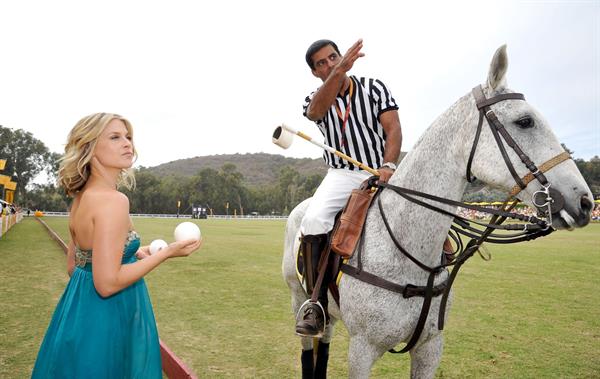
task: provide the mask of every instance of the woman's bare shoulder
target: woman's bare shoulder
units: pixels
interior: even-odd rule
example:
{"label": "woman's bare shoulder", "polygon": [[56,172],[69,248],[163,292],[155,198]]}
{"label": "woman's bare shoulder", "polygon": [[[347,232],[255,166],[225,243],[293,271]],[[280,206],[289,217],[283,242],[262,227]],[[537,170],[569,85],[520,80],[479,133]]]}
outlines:
{"label": "woman's bare shoulder", "polygon": [[86,191],[82,196],[81,201],[87,202],[92,201],[95,203],[99,201],[105,202],[107,206],[109,203],[124,204],[129,204],[129,201],[126,195],[116,190],[106,189],[91,189]]}
{"label": "woman's bare shoulder", "polygon": [[86,208],[90,214],[95,215],[112,214],[112,215],[125,213],[128,214],[129,210],[129,200],[126,195],[116,190],[95,189],[91,189],[82,194],[80,202],[80,208]]}

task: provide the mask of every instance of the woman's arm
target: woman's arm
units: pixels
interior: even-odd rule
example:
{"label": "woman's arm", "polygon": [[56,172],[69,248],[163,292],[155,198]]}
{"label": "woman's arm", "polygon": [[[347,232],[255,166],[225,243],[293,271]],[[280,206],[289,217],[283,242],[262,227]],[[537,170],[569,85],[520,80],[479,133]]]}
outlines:
{"label": "woman's arm", "polygon": [[98,293],[104,297],[110,296],[136,282],[168,258],[178,256],[187,256],[200,247],[201,241],[192,240],[177,242],[144,259],[134,263],[123,265],[121,263],[124,245],[129,227],[129,202],[126,196],[116,191],[100,196],[105,199],[99,199],[98,204],[103,204],[96,209],[92,218],[94,230],[92,264],[94,285]]}
{"label": "woman's arm", "polygon": [[67,253],[67,271],[69,276],[72,276],[75,266],[75,244],[71,235],[71,240],[69,243]]}

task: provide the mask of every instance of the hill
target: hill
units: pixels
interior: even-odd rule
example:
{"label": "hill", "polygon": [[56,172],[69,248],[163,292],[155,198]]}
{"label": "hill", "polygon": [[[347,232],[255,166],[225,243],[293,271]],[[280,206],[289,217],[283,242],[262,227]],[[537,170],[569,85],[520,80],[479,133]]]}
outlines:
{"label": "hill", "polygon": [[[228,163],[234,164],[239,172],[243,174],[243,184],[249,187],[258,187],[270,184],[277,181],[277,175],[282,167],[290,166],[304,176],[309,176],[315,174],[326,175],[327,167],[322,158],[287,158],[281,155],[262,153],[248,153],[246,154],[228,154],[205,156],[184,159],[173,161],[156,166],[147,169],[154,174],[161,176],[191,176],[206,168],[210,168],[218,171],[222,166]],[[484,186],[478,182],[467,187],[463,200],[468,201],[503,200],[506,195],[502,192],[496,191]],[[407,153],[401,152],[401,160]]]}
{"label": "hill", "polygon": [[[208,168],[219,170],[224,164],[229,163],[234,164],[239,172],[243,174],[244,178],[244,184],[253,187],[265,185],[273,182],[277,180],[277,175],[282,167],[286,166],[290,166],[304,176],[316,174],[326,175],[327,167],[322,158],[310,159],[312,158],[288,158],[281,155],[262,153],[248,153],[246,154],[228,154],[204,156],[178,160],[148,168],[149,171],[155,174],[163,176],[173,175],[190,176],[194,175],[203,169]],[[401,159],[407,154],[403,151],[401,155]]]}
{"label": "hill", "polygon": [[313,159],[309,158],[287,158],[281,155],[277,155],[264,153],[251,153],[246,154],[228,154],[205,156],[191,158],[178,160],[162,164],[154,167],[148,168],[152,173],[159,175],[172,175],[191,176],[206,168],[218,170],[226,163],[234,164],[239,172],[243,174],[244,178],[244,184],[250,186],[259,186],[268,184],[277,180],[277,175],[280,169],[285,166],[290,166],[296,170],[302,175],[306,176],[314,174],[318,174],[325,175],[327,168],[322,158]]}

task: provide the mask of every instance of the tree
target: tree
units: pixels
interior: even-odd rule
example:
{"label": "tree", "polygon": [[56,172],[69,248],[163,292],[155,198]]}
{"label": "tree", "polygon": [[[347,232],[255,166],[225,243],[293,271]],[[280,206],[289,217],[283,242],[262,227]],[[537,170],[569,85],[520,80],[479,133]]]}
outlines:
{"label": "tree", "polygon": [[194,204],[204,206],[212,210],[213,213],[221,213],[221,209],[225,209],[220,198],[221,186],[218,172],[216,170],[209,168],[205,168],[192,177],[188,185],[189,201]]}
{"label": "tree", "polygon": [[319,174],[315,174],[308,176],[303,176],[295,169],[290,166],[283,166],[278,175],[278,182],[274,192],[273,198],[278,206],[277,208],[284,214],[288,214],[294,207],[307,198],[312,196],[324,177]]}
{"label": "tree", "polygon": [[574,160],[584,179],[590,188],[593,194],[597,195],[600,194],[600,157],[594,156],[589,161],[585,161],[582,159],[576,159]]}
{"label": "tree", "polygon": [[225,202],[231,203],[230,207],[239,209],[241,215],[244,211],[244,205],[247,204],[248,196],[248,190],[242,185],[243,175],[237,171],[237,168],[234,164],[228,163],[222,166],[219,175],[222,181],[223,190],[226,194],[226,198]]}
{"label": "tree", "polygon": [[7,163],[4,172],[5,174],[13,176],[13,180],[17,183],[16,197],[23,204],[27,203],[27,186],[38,174],[44,170],[52,170],[54,156],[49,151],[43,142],[35,138],[32,134],[21,129],[14,130],[0,126],[0,158],[7,159]]}
{"label": "tree", "polygon": [[[589,160],[591,161],[586,161],[579,158],[574,160],[575,163],[587,184],[594,195],[600,194],[600,158],[596,155]],[[560,145],[573,157],[574,152],[567,148],[567,146],[563,143]]]}
{"label": "tree", "polygon": [[153,174],[147,170],[142,168],[135,173],[136,181],[136,186],[134,190],[130,191],[125,189],[120,189],[130,198],[130,213],[161,213],[161,205],[163,205],[166,200],[166,196],[161,192],[161,180]]}
{"label": "tree", "polygon": [[22,204],[28,208],[35,210],[50,211],[63,212],[68,211],[68,207],[71,201],[71,200],[66,194],[64,190],[50,183],[46,184],[33,184],[31,189],[28,193],[27,203]]}

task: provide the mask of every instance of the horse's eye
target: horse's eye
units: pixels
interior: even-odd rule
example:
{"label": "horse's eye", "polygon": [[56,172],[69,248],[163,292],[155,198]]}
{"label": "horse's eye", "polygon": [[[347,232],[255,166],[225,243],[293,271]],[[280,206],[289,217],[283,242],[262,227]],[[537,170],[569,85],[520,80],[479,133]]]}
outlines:
{"label": "horse's eye", "polygon": [[523,128],[530,128],[534,126],[534,121],[531,117],[527,116],[521,118],[514,122],[520,127]]}

